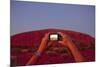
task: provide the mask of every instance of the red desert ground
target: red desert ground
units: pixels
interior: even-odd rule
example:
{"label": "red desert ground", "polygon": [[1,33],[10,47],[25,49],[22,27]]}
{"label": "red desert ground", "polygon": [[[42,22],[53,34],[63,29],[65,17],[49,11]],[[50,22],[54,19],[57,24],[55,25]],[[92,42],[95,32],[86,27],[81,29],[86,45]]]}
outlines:
{"label": "red desert ground", "polygon": [[[84,61],[88,62],[91,61],[95,61],[95,38],[92,37],[86,34],[78,32],[66,30],[56,29],[42,29],[44,30],[39,30],[27,32],[22,33],[11,36],[11,65],[22,66],[22,65],[26,65],[26,64],[32,56],[37,50],[38,49],[42,39],[45,34],[45,33],[50,32],[62,32],[69,36],[72,40],[74,44],[75,44],[82,55],[86,60]],[[51,64],[66,63],[71,63],[75,62],[75,61],[71,53],[69,52],[71,51],[67,51],[68,49],[60,45],[61,44],[56,42],[52,44],[54,45],[53,46],[49,46],[44,52],[38,59],[36,63],[33,65],[47,64]]]}

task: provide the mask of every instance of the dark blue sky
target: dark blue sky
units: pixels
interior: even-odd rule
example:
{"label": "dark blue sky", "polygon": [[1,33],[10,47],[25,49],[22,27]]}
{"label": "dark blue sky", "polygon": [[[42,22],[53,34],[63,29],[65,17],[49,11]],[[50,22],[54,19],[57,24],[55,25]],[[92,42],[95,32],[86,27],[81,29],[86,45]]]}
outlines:
{"label": "dark blue sky", "polygon": [[62,4],[46,3],[32,2],[28,2],[16,1],[12,1],[11,4],[11,35],[23,32],[29,31],[42,29],[53,28],[63,29],[68,30],[72,30],[82,32],[90,35],[94,37],[95,35],[94,30],[95,32],[95,8],[94,6],[84,5],[78,5]]}

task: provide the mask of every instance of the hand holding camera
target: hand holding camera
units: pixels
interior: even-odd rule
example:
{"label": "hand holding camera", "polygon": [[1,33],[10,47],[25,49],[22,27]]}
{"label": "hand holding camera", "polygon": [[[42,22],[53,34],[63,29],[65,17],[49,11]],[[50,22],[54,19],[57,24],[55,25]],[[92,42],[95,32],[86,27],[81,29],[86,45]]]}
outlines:
{"label": "hand holding camera", "polygon": [[63,45],[67,45],[68,41],[69,43],[70,38],[67,36],[66,35],[66,34],[59,32],[54,33],[56,32],[52,33],[46,33],[43,38],[40,45],[38,50],[39,52],[43,52],[46,48],[48,45],[48,44],[52,45],[53,42],[57,42],[62,44]]}
{"label": "hand holding camera", "polygon": [[[40,47],[39,48],[41,48],[41,47],[43,48],[43,47],[46,47],[47,46],[47,42],[49,40],[50,43],[52,41],[52,42],[55,41],[61,43],[61,45],[65,46],[66,48],[69,48],[70,52],[71,52],[76,62],[81,62],[81,61],[85,61],[84,57],[81,54],[75,44],[72,42],[71,38],[67,35],[61,32],[57,32],[57,33],[48,33],[47,35],[45,35],[45,37],[43,39],[46,39],[47,38],[48,40],[46,40],[41,42]],[[43,42],[45,43],[43,44]],[[43,45],[42,47],[41,45]],[[44,49],[42,49],[43,51]],[[48,37],[49,36],[49,37]],[[49,39],[48,38],[49,38]]]}
{"label": "hand holding camera", "polygon": [[58,33],[46,33],[42,40],[38,50],[37,51],[31,58],[27,63],[27,65],[31,64],[35,64],[38,57],[39,55],[40,57],[42,52],[43,53],[46,48],[48,43],[53,42],[59,42],[60,43],[67,48],[69,48],[71,53],[72,53],[73,56],[76,62],[86,61],[85,60],[83,56],[82,56],[78,49],[72,41],[70,37],[67,35],[61,32],[56,32]]}

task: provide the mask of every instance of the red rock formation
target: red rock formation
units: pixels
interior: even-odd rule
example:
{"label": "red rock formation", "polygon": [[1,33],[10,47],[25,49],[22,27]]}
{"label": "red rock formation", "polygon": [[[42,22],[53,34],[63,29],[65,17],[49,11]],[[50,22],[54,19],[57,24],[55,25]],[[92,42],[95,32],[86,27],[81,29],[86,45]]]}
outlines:
{"label": "red rock formation", "polygon": [[[12,62],[12,65],[15,64],[15,65],[25,65],[26,63],[30,58],[32,55],[37,49],[39,47],[40,43],[45,33],[47,33],[47,32],[63,32],[65,33],[72,38],[73,41],[79,49],[83,56],[86,58],[86,61],[94,61],[95,60],[95,50],[94,49],[95,49],[95,39],[92,37],[86,34],[83,33],[80,33],[80,32],[69,31],[69,30],[60,30],[60,29],[44,29],[44,30],[37,30],[37,31],[24,32],[24,33],[20,33],[20,34],[18,34],[11,36],[11,56],[13,56],[14,57],[14,60],[13,59],[11,59],[12,61],[11,62]],[[65,50],[65,53],[64,50],[61,51],[62,48],[64,49],[63,47],[59,48],[57,51],[55,50],[56,49],[57,45],[61,45],[59,43],[55,43],[56,46],[54,46],[55,48],[53,48],[51,47],[47,49],[47,51],[46,52],[44,52],[44,54],[41,56],[41,58],[39,58],[39,60],[37,61],[37,64],[51,64],[51,63],[54,64],[54,63],[70,63],[70,62],[75,62],[71,54],[69,54],[69,52],[66,51],[67,49]],[[57,52],[58,51],[60,50],[61,53]],[[52,50],[49,49],[52,48]],[[54,49],[54,51],[52,51]],[[62,53],[63,51],[64,53]],[[15,61],[13,62],[13,61]],[[23,50],[24,49],[24,50]],[[26,50],[25,49],[26,49]],[[15,62],[15,63],[14,63]]]}

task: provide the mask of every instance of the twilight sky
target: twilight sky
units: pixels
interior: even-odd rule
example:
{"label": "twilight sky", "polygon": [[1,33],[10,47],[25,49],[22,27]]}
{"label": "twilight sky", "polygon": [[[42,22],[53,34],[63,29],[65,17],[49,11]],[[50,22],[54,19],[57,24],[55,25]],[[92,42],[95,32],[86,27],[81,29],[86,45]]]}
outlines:
{"label": "twilight sky", "polygon": [[47,3],[31,2],[16,1],[12,1],[11,4],[11,35],[12,35],[23,32],[31,31],[35,30],[51,28],[55,28],[67,30],[71,30],[80,32],[88,34],[94,37],[95,35],[95,7],[91,5],[92,6],[88,5],[79,5],[65,4],[61,4]]}

